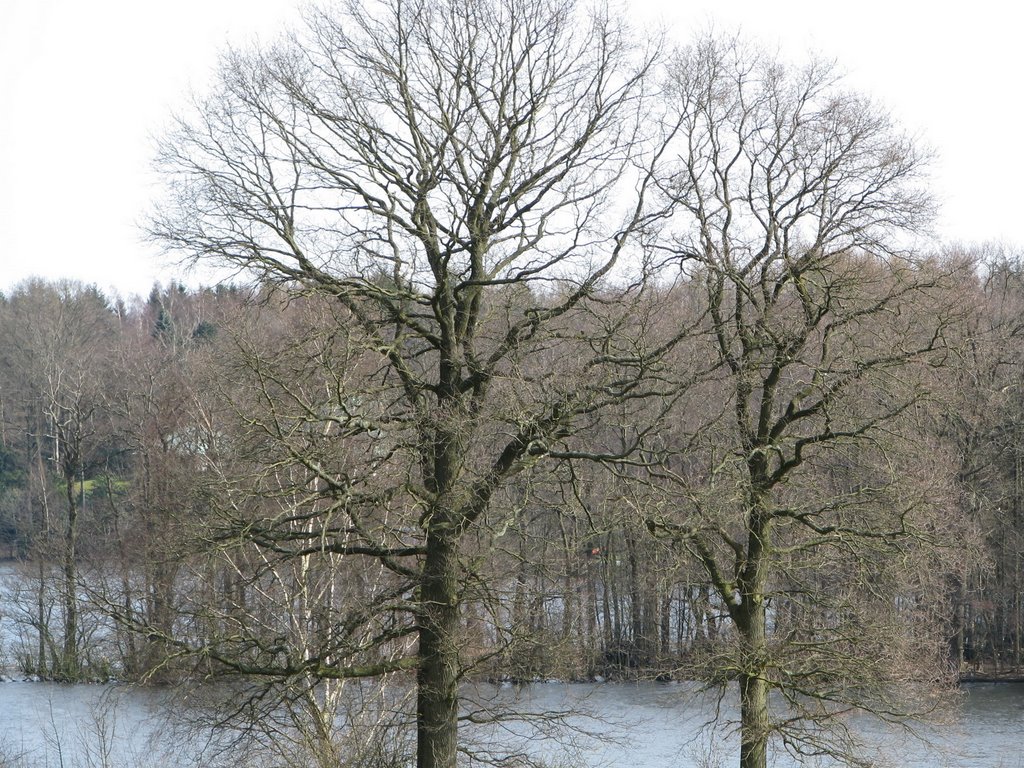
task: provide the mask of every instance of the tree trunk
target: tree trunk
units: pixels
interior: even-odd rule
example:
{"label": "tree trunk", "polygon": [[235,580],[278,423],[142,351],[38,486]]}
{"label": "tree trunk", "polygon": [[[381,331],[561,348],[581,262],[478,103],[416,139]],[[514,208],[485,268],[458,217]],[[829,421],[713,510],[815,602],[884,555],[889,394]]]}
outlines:
{"label": "tree trunk", "polygon": [[769,727],[768,686],[763,675],[744,673],[739,678],[741,709],[741,737],[740,768],[766,768]]}
{"label": "tree trunk", "polygon": [[449,527],[437,523],[428,534],[419,612],[419,665],[417,677],[417,768],[455,768],[457,755],[458,670],[459,655],[457,639],[459,616],[457,585],[458,571],[456,534]]}
{"label": "tree trunk", "polygon": [[611,545],[611,536],[609,535],[606,540],[602,556],[602,575],[601,604],[603,627],[603,646],[602,653],[606,655],[612,648],[614,641],[613,631],[611,591],[613,587],[612,563],[613,551]]}
{"label": "tree trunk", "polygon": [[62,655],[58,674],[60,678],[68,681],[75,680],[79,675],[78,638],[77,563],[78,500],[75,488],[75,472],[67,472],[65,476],[67,507],[68,505],[62,566],[64,579],[64,614],[63,618],[64,632]]}
{"label": "tree trunk", "polygon": [[627,560],[629,567],[629,616],[630,638],[628,662],[630,666],[639,666],[646,663],[647,639],[647,618],[645,614],[645,603],[640,568],[635,539],[628,529],[624,532]]}
{"label": "tree trunk", "polygon": [[46,640],[48,632],[47,625],[48,625],[46,592],[46,586],[47,578],[45,559],[37,554],[38,586],[36,594],[37,628],[38,637],[36,674],[43,676],[47,675],[47,650]]}
{"label": "tree trunk", "polygon": [[659,639],[659,653],[663,662],[672,656],[671,643],[671,614],[673,595],[673,587],[671,583],[666,583],[662,585],[664,591],[660,598]]}
{"label": "tree trunk", "polygon": [[[747,558],[739,580],[741,599],[736,624],[744,646],[741,669],[738,679],[740,691],[741,721],[741,739],[740,768],[767,768],[767,747],[770,733],[769,684],[766,676],[767,666],[766,586],[769,567],[769,545],[771,533],[771,519],[764,509],[761,495],[753,491],[748,532]],[[757,472],[754,481],[756,489],[761,478]]]}

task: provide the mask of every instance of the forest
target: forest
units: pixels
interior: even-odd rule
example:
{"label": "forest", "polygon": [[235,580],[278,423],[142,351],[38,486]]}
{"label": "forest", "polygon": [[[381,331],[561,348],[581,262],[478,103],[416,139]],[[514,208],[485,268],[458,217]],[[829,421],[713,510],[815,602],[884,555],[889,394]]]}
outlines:
{"label": "forest", "polygon": [[[304,676],[321,683],[348,676],[402,675],[416,646],[411,605],[423,508],[413,499],[420,425],[394,406],[395,394],[353,339],[352,322],[332,298],[280,290],[158,288],[129,307],[81,284],[34,281],[14,288],[0,303],[3,439],[0,531],[12,569],[3,615],[17,630],[3,650],[8,664],[44,678],[70,681],[115,678],[164,683],[228,673],[272,679],[286,691]],[[1021,360],[1015,350],[1024,290],[1024,265],[1002,252],[936,255],[919,267],[927,281],[886,311],[896,325],[882,341],[886,355],[917,333],[921,359],[881,364],[879,377],[862,377],[836,400],[835,434],[794,463],[791,446],[820,427],[778,441],[793,465],[772,506],[777,521],[765,594],[770,664],[784,665],[802,691],[840,679],[994,678],[1021,676]],[[592,359],[559,351],[583,340],[591,353],[595,327],[622,326],[620,297],[606,296],[607,316],[577,316],[516,368],[467,462],[521,430],[527,388],[556,405],[583,386],[589,397],[582,416],[550,438],[545,461],[530,462],[499,494],[488,516],[468,534],[457,563],[459,677],[490,680],[727,679],[736,660],[735,631],[720,583],[744,524],[747,488],[735,424],[734,374],[717,363],[707,329],[706,280],[687,279],[648,299],[635,345],[688,329],[641,385],[593,375]],[[837,276],[874,302],[904,288],[907,277],[855,259]],[[860,324],[818,376],[877,354],[879,323]],[[795,360],[778,395],[791,402],[809,377],[805,362]],[[610,407],[592,408],[612,391]]]}
{"label": "forest", "polygon": [[428,1],[310,12],[305,32],[271,49],[227,53],[215,88],[166,136],[157,161],[168,195],[150,221],[150,236],[189,263],[225,266],[231,275],[213,287],[155,286],[147,299],[119,300],[81,283],[27,281],[0,297],[0,551],[11,561],[2,611],[10,634],[5,660],[25,673],[63,682],[114,678],[158,685],[231,680],[218,714],[302,765],[453,767],[462,759],[517,764],[464,749],[458,724],[482,718],[459,695],[465,681],[683,679],[739,689],[742,768],[763,768],[773,739],[797,755],[848,755],[846,712],[863,711],[893,722],[916,713],[906,690],[942,690],[960,680],[1022,677],[1022,491],[1024,259],[1006,247],[920,244],[935,214],[924,153],[881,109],[846,88],[829,62],[788,63],[741,40],[704,37],[671,52],[639,44],[615,18],[544,0]]}

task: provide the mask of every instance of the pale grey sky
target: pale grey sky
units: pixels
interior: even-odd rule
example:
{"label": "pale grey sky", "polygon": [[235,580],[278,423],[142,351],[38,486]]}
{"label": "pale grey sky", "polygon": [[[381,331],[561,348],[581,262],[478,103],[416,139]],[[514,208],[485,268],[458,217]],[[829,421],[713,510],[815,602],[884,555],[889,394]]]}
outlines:
{"label": "pale grey sky", "polygon": [[[135,0],[0,0],[0,291],[31,275],[76,278],[122,294],[146,293],[155,279],[166,281],[175,272],[159,265],[154,248],[141,241],[138,225],[155,196],[157,181],[150,172],[152,141],[193,88],[201,92],[211,78],[218,53],[227,43],[244,44],[258,37],[267,41],[297,17],[297,0],[187,0],[144,2]],[[1002,0],[978,0],[970,4],[868,0],[855,4],[814,1],[680,0],[660,6],[656,0],[624,4],[639,23],[662,19],[683,42],[697,28],[737,29],[798,59],[810,50],[837,59],[854,87],[876,98],[938,154],[933,170],[935,190],[943,205],[938,234],[946,240],[996,241],[1023,245],[1024,162],[1018,137],[1022,125],[1020,33],[1022,13]]]}

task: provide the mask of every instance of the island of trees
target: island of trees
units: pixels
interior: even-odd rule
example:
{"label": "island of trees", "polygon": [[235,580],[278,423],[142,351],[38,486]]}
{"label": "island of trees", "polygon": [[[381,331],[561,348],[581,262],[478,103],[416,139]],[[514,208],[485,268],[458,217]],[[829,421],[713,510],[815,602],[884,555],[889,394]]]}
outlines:
{"label": "island of trees", "polygon": [[700,37],[681,49],[637,40],[614,16],[549,0],[388,0],[309,14],[304,30],[270,48],[226,54],[216,85],[163,141],[158,162],[169,193],[150,221],[150,235],[187,261],[231,268],[233,277],[214,288],[156,286],[146,300],[120,301],[82,284],[31,281],[0,298],[0,544],[14,565],[3,615],[19,629],[7,656],[27,673],[68,681],[112,676],[156,684],[232,680],[218,715],[299,764],[452,766],[501,756],[471,752],[459,739],[459,722],[486,716],[460,698],[467,680],[686,678],[739,691],[742,768],[763,768],[773,739],[797,755],[848,754],[845,713],[858,710],[891,720],[915,714],[912,690],[940,688],[965,677],[1021,675],[1024,359],[1018,340],[1024,297],[1024,264],[1015,252],[924,241],[934,213],[924,153],[872,101],[847,89],[829,62],[790,63],[736,39]]}

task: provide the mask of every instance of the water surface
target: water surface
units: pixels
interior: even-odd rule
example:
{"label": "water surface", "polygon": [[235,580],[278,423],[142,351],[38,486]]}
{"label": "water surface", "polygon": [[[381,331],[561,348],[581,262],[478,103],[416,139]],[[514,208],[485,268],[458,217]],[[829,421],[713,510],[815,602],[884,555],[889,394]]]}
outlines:
{"label": "water surface", "polygon": [[[738,741],[731,726],[709,727],[711,722],[728,723],[736,718],[734,696],[729,691],[721,700],[685,684],[639,683],[567,684],[549,683],[524,686],[479,686],[466,690],[468,706],[488,707],[522,713],[547,713],[549,727],[540,734],[524,720],[474,728],[476,744],[522,751],[553,765],[640,768],[723,768],[737,764]],[[169,766],[232,764],[225,755],[215,761],[203,752],[203,742],[186,742],[166,727],[166,692],[114,686],[10,682],[0,684],[0,765],[48,768],[165,768]],[[970,684],[941,717],[917,726],[920,739],[861,720],[854,724],[871,746],[859,754],[874,766],[911,766],[915,768],[1024,768],[1024,686],[1012,684]],[[783,753],[773,756],[776,768],[836,764],[825,761],[798,761]]]}

